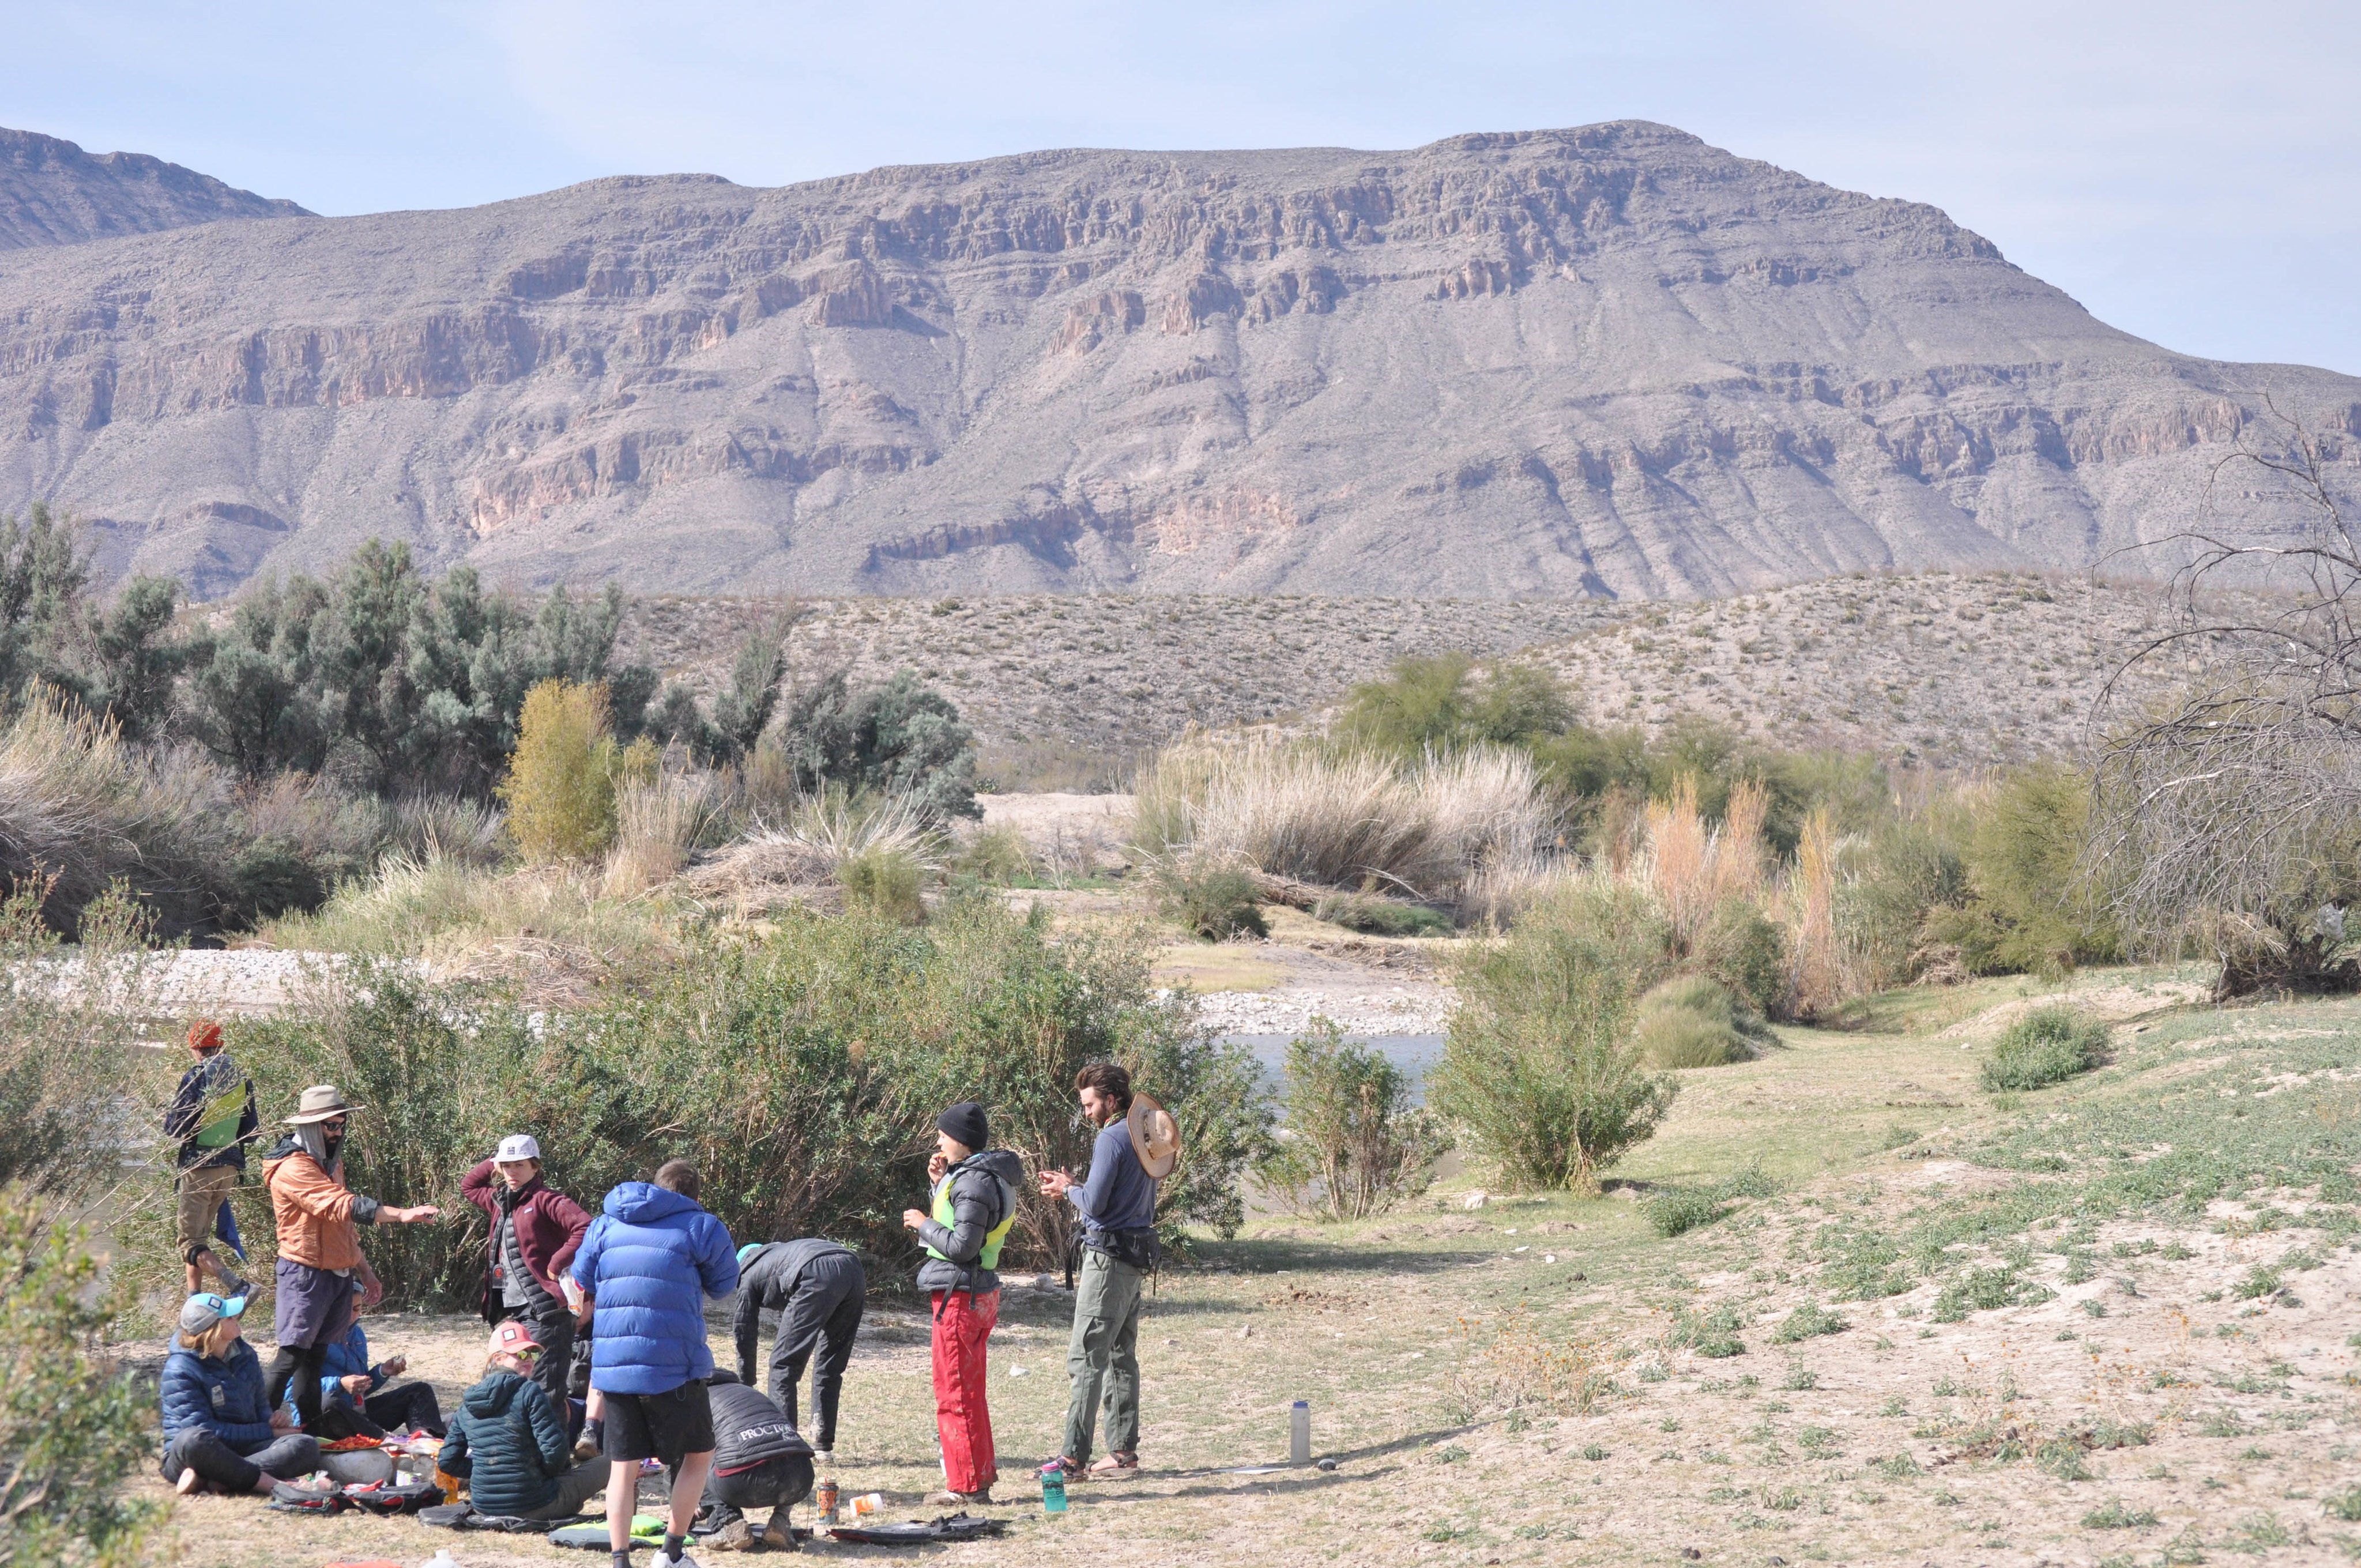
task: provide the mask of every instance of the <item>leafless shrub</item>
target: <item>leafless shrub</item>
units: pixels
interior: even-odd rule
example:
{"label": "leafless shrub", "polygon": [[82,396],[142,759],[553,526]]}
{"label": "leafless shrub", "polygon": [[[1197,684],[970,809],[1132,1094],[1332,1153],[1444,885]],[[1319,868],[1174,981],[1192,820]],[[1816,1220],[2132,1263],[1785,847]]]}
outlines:
{"label": "leafless shrub", "polygon": [[[2232,472],[2261,480],[2265,496],[2294,500],[2307,520],[2292,542],[2244,543],[2206,523],[2179,537],[2190,557],[2172,580],[2169,620],[2126,655],[2107,689],[2128,690],[2136,672],[2179,661],[2191,675],[2179,698],[2122,716],[2102,749],[2089,860],[2125,930],[2153,950],[2205,949],[2224,965],[2217,990],[2224,997],[2267,989],[2346,990],[2361,983],[2361,968],[2339,955],[2342,905],[2361,885],[2361,547],[2332,480],[2343,439],[2316,437],[2275,411],[2270,447],[2247,444],[2216,466],[2207,511]],[[2216,594],[2216,586],[2259,584],[2272,591]]]}

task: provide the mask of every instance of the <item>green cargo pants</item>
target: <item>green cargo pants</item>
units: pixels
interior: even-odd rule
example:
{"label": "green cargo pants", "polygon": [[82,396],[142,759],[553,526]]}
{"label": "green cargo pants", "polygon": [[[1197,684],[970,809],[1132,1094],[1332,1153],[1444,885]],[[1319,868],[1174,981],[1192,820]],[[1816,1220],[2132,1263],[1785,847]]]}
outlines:
{"label": "green cargo pants", "polygon": [[1083,1251],[1069,1355],[1071,1391],[1062,1456],[1087,1464],[1103,1398],[1107,1446],[1111,1453],[1136,1453],[1139,1430],[1139,1376],[1137,1345],[1142,1295],[1143,1272],[1087,1247]]}

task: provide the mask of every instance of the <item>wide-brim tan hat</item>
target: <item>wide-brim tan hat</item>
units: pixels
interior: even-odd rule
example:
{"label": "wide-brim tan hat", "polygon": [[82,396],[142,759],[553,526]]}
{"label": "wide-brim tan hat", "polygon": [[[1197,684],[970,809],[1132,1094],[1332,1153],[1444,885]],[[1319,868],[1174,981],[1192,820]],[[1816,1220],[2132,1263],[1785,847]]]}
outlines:
{"label": "wide-brim tan hat", "polygon": [[1135,1091],[1126,1117],[1132,1147],[1147,1175],[1152,1179],[1161,1179],[1176,1169],[1181,1152],[1180,1133],[1174,1117],[1152,1097]]}
{"label": "wide-brim tan hat", "polygon": [[335,1085],[323,1084],[305,1089],[300,1097],[298,1112],[284,1119],[290,1124],[309,1124],[357,1112],[364,1107],[346,1103],[339,1089]]}

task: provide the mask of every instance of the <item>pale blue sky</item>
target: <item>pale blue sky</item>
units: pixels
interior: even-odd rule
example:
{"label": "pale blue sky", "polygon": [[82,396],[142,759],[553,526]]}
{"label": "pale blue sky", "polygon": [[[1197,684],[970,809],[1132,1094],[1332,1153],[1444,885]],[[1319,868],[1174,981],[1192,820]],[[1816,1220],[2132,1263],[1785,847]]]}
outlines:
{"label": "pale blue sky", "polygon": [[327,214],[475,203],[615,172],[711,171],[750,185],[1050,147],[1412,146],[1453,133],[1651,117],[1837,185],[1935,203],[2114,323],[2188,353],[2315,363],[2361,374],[2355,265],[2361,230],[2361,4],[2293,0],[2268,7],[2162,0],[1986,0],[1970,6],[1800,0],[1768,5],[1666,0],[1624,5],[1198,0],[1196,4],[755,4],[729,0],[414,0],[378,7],[252,0],[0,0],[0,122],[109,149],[148,151]]}

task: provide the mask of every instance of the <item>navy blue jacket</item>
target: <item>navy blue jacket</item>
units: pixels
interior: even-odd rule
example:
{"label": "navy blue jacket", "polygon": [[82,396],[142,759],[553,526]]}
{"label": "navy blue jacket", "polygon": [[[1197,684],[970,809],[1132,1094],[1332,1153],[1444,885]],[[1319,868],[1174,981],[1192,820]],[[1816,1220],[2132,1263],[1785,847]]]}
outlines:
{"label": "navy blue jacket", "polygon": [[1086,1182],[1069,1190],[1069,1194],[1084,1223],[1084,1245],[1098,1245],[1108,1233],[1151,1228],[1155,1222],[1156,1189],[1134,1151],[1126,1120],[1118,1119],[1097,1134]]}
{"label": "navy blue jacket", "polygon": [[557,1477],[567,1473],[573,1464],[566,1425],[539,1385],[505,1368],[495,1367],[465,1392],[450,1421],[436,1463],[447,1474],[470,1479],[470,1500],[480,1514],[517,1517],[544,1507],[557,1495]]}
{"label": "navy blue jacket", "polygon": [[222,1358],[203,1357],[175,1343],[160,1369],[159,1388],[163,1432],[166,1442],[191,1429],[207,1429],[241,1456],[261,1450],[279,1436],[270,1427],[263,1372],[254,1349],[241,1337]]}
{"label": "navy blue jacket", "polygon": [[604,1393],[656,1395],[709,1376],[714,1366],[707,1343],[702,1298],[722,1299],[737,1288],[739,1277],[734,1245],[724,1224],[693,1201],[650,1183],[626,1182],[609,1191],[575,1256],[569,1275],[593,1299],[591,1386]]}

